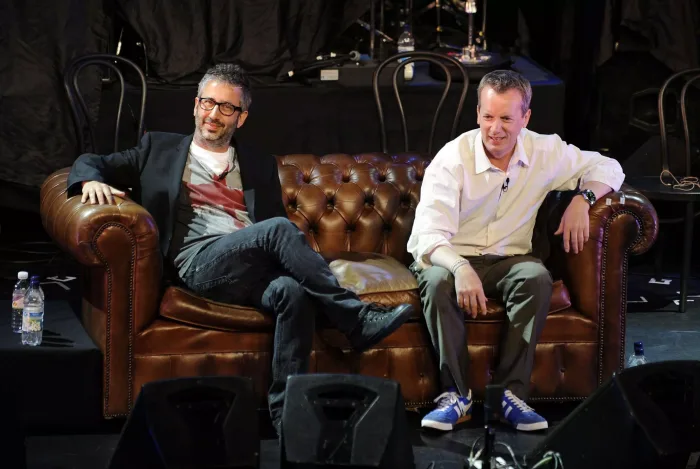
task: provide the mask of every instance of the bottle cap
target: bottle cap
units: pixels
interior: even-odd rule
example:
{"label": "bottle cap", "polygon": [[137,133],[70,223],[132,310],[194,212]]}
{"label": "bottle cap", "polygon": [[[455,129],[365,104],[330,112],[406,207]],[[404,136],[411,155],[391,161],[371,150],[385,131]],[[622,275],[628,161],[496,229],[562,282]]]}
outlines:
{"label": "bottle cap", "polygon": [[643,343],[640,341],[636,342],[634,342],[634,349],[635,355],[642,355],[644,354],[644,350]]}
{"label": "bottle cap", "polygon": [[39,282],[40,278],[41,277],[37,275],[33,275],[32,277],[31,275],[31,281],[34,282],[34,281]]}
{"label": "bottle cap", "polygon": [[19,273],[18,271],[18,279],[22,280],[26,280],[28,277],[28,272],[24,271],[20,271]]}

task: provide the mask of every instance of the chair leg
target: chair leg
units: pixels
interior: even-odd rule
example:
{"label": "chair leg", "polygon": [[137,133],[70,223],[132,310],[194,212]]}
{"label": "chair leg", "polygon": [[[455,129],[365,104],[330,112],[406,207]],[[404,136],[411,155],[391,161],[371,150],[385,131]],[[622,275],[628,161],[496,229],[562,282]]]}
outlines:
{"label": "chair leg", "polygon": [[686,313],[687,298],[688,296],[687,285],[690,275],[690,271],[692,251],[693,223],[694,223],[694,205],[692,201],[686,202],[686,210],[684,226],[683,253],[680,290],[679,313]]}

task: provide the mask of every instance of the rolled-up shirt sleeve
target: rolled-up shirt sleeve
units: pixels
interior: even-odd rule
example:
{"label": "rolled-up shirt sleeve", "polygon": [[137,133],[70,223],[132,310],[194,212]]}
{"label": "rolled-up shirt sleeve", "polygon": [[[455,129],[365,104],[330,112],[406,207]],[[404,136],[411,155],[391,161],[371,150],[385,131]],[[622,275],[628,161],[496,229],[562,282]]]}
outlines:
{"label": "rolled-up shirt sleeve", "polygon": [[411,234],[408,241],[407,249],[413,255],[414,259],[426,265],[431,265],[429,257],[436,248],[444,245],[451,246],[450,240],[458,232],[460,219],[460,206],[461,194],[464,176],[463,169],[459,155],[455,154],[456,148],[449,146],[440,151],[429,165],[426,170],[421,188],[421,198],[416,210],[416,214]]}
{"label": "rolled-up shirt sleeve", "polygon": [[594,181],[608,185],[615,191],[619,190],[625,178],[621,165],[616,160],[604,156],[597,152],[581,150],[573,145],[567,144],[557,136],[549,155],[555,159],[554,165],[558,167],[552,186],[552,190],[557,191],[573,190],[577,188],[579,180],[583,184]]}

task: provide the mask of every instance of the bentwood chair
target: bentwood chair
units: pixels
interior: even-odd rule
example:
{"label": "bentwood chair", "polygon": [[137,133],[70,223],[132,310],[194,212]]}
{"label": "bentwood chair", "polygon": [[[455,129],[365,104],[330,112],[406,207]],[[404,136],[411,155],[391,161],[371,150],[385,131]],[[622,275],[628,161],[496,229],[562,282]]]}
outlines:
{"label": "bentwood chair", "polygon": [[[89,66],[98,65],[112,70],[118,78],[121,87],[117,110],[113,141],[113,152],[117,152],[119,148],[120,129],[125,100],[124,101],[126,84],[122,70],[117,64],[128,67],[136,74],[141,90],[138,121],[132,112],[133,119],[137,122],[135,143],[137,146],[143,135],[145,127],[145,112],[147,96],[147,87],[145,75],[133,61],[120,56],[109,54],[92,54],[74,59],[66,68],[64,72],[64,85],[73,116],[79,152],[98,151],[94,125],[89,115],[88,106],[84,94],[79,85],[81,73]],[[85,132],[89,136],[86,142]]]}
{"label": "bentwood chair", "polygon": [[[682,222],[684,227],[682,262],[680,281],[680,296],[678,312],[685,313],[688,295],[688,280],[690,276],[694,219],[700,212],[695,212],[695,202],[700,201],[700,188],[697,177],[691,176],[693,158],[691,148],[691,134],[688,122],[688,111],[687,107],[688,95],[691,85],[700,85],[700,68],[683,70],[672,75],[663,83],[658,95],[658,107],[661,155],[661,168],[659,174],[647,176],[634,176],[627,178],[626,182],[643,194],[652,201],[667,201],[685,205],[685,213],[683,217],[669,218],[664,218],[660,213],[659,222],[666,225]],[[669,155],[668,134],[668,128],[664,105],[664,99],[672,90],[668,87],[675,79],[685,79],[680,95],[680,110],[685,150],[683,155]],[[684,175],[673,174],[669,169],[669,158],[679,158],[684,156]]]}
{"label": "bentwood chair", "polygon": [[402,59],[406,59],[399,63],[394,69],[392,83],[394,93],[398,106],[403,134],[403,152],[413,151],[409,147],[408,131],[403,103],[399,90],[399,75],[405,67],[414,62],[429,62],[442,69],[446,77],[444,89],[433,116],[428,144],[428,154],[433,157],[433,149],[436,130],[440,115],[451,87],[453,79],[450,71],[446,63],[455,67],[462,76],[461,82],[462,88],[460,96],[452,123],[450,135],[450,140],[456,138],[459,121],[466,99],[469,83],[468,73],[463,65],[453,57],[435,52],[422,51],[418,52],[406,52],[397,54],[386,59],[378,66],[373,75],[373,91],[378,113],[381,135],[382,152],[389,153],[387,142],[387,126],[385,120],[384,108],[380,96],[379,83],[380,75],[384,69]]}

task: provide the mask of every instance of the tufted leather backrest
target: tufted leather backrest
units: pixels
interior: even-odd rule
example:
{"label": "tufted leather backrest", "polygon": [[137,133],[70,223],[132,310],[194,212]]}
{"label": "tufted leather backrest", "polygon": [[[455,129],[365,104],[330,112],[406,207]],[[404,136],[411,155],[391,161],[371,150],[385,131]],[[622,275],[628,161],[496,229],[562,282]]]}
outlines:
{"label": "tufted leather backrest", "polygon": [[420,189],[425,169],[430,161],[427,156],[412,154],[363,153],[355,155],[343,154],[331,154],[323,156],[300,154],[277,156],[283,199],[289,218],[305,233],[310,244],[315,250],[322,253],[343,251],[364,252],[374,252],[391,256],[407,264],[412,260],[406,249],[420,195]]}

